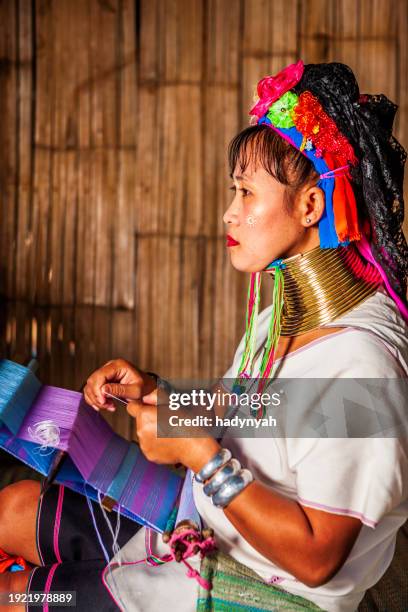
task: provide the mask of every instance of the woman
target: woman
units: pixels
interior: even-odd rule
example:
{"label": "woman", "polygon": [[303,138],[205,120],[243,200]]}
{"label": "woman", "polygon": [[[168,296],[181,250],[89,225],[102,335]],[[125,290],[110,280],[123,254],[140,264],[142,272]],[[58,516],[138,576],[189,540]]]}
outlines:
{"label": "woman", "polygon": [[[404,152],[390,135],[395,108],[384,96],[361,97],[351,70],[342,64],[306,65],[300,62],[258,84],[259,100],[251,112],[257,123],[237,136],[230,146],[230,160],[235,196],[224,216],[232,264],[239,270],[251,273],[246,333],[224,378],[226,388],[242,389],[252,376],[262,388],[266,378],[406,378],[408,365],[405,289],[408,251],[400,229],[403,215],[402,185]],[[137,438],[145,455],[155,463],[182,463],[196,475],[193,485],[195,503],[205,524],[214,529],[220,553],[202,567],[202,577],[213,580],[213,593],[200,589],[198,609],[321,609],[339,612],[355,610],[366,589],[377,582],[392,560],[397,529],[407,519],[407,450],[403,437],[322,438],[316,437],[232,438],[227,431],[220,443],[212,437],[172,439],[157,438],[156,387],[155,378],[118,359],[108,363],[90,376],[84,397],[96,410],[113,409],[108,393],[134,400],[127,410],[136,419]],[[99,577],[104,565],[85,500],[57,486],[41,500],[36,549],[35,521],[40,491],[34,483],[22,483],[0,493],[1,530],[0,547],[22,556],[39,566],[32,574],[9,578],[9,590],[35,590],[77,590],[81,609],[160,610],[164,608],[192,611],[196,608],[196,582],[186,578],[183,564],[169,563],[155,567],[133,564],[145,556],[145,533],[124,520],[119,553],[104,575],[105,592]],[[261,272],[265,270],[273,276],[274,298],[273,305],[258,315]],[[226,487],[205,488],[227,466]],[[165,551],[161,542],[153,541],[155,555]],[[391,415],[399,412],[397,401],[387,407]],[[22,531],[13,534],[16,512]],[[324,404],[325,395],[314,398]]]}

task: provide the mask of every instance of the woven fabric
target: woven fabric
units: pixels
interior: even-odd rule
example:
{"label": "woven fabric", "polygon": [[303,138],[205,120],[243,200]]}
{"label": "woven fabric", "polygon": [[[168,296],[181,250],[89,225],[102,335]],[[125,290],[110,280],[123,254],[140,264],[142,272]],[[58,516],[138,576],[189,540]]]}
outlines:
{"label": "woven fabric", "polygon": [[127,441],[116,434],[102,416],[86,404],[81,393],[41,384],[30,369],[5,359],[0,359],[0,415],[0,447],[43,475],[48,476],[54,470],[54,462],[60,451],[67,454],[66,459],[59,468],[55,481],[95,501],[106,495],[117,502],[116,506],[124,516],[162,532],[176,503],[184,479],[174,470],[147,460],[136,443]]}
{"label": "woven fabric", "polygon": [[212,591],[207,591],[200,586],[197,604],[197,612],[230,612],[237,609],[250,612],[266,611],[275,612],[286,610],[293,612],[309,610],[316,611],[322,609],[313,603],[301,597],[292,594],[282,589],[266,583],[252,570],[238,562],[231,556],[219,552],[213,555],[205,557],[201,564],[200,575],[212,584]]}

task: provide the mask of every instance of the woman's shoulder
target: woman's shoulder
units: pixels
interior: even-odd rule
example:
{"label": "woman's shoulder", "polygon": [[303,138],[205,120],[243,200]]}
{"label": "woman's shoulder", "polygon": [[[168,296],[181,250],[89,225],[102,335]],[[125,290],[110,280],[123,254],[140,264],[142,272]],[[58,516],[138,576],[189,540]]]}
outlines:
{"label": "woman's shoulder", "polygon": [[371,330],[351,327],[347,327],[343,330],[323,337],[305,348],[310,348],[309,354],[304,356],[308,358],[310,367],[308,376],[312,376],[312,369],[317,377],[328,377],[337,378],[342,377],[365,378],[385,378],[406,377],[408,373],[408,361],[407,346],[403,354],[390,340],[386,341]]}
{"label": "woman's shoulder", "polygon": [[[378,366],[380,372],[385,371],[384,376],[390,375],[389,371],[396,371],[395,376],[401,376],[401,371],[408,374],[408,328],[395,303],[384,290],[380,289],[372,296],[345,315],[337,319],[324,327],[343,327],[353,333],[333,337],[333,343],[339,348],[349,345],[349,355],[351,363],[365,360],[366,366]],[[328,343],[327,349],[332,348],[336,350],[336,346],[330,347]],[[363,363],[359,369],[364,369]]]}
{"label": "woman's shoulder", "polygon": [[345,314],[324,327],[329,327],[346,326],[363,329],[370,329],[380,336],[389,334],[406,337],[407,336],[408,328],[395,302],[383,288],[379,288],[373,295],[366,299],[357,306]]}

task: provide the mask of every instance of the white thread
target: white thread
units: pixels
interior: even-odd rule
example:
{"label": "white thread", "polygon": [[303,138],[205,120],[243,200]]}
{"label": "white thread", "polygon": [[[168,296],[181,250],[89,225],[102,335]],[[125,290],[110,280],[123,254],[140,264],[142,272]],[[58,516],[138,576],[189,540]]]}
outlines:
{"label": "white thread", "polygon": [[50,419],[34,423],[33,429],[32,427],[28,427],[27,431],[34,442],[38,443],[40,447],[34,451],[44,456],[51,454],[55,448],[59,446],[60,442],[60,428]]}
{"label": "white thread", "polygon": [[101,494],[98,490],[98,499],[101,510],[106,523],[111,534],[113,539],[112,544],[112,551],[114,556],[118,556],[119,560],[119,565],[121,565],[120,548],[118,543],[118,539],[120,528],[120,505],[118,506],[116,527],[114,531],[106,511],[101,501]]}
{"label": "white thread", "polygon": [[121,507],[119,503],[117,513],[117,520],[115,532],[115,542],[118,549],[118,558],[119,566],[123,565],[122,564],[122,561],[120,553],[120,548],[118,543],[118,539],[120,530],[121,522]]}
{"label": "white thread", "polygon": [[[103,542],[102,534],[100,532],[98,528],[96,519],[91,500],[87,497],[86,484],[84,481],[84,491],[87,502],[91,515],[95,531],[107,563],[108,573],[112,580],[112,587],[113,597],[118,601],[120,601],[123,607],[122,609],[125,610],[115,578],[112,569],[111,564],[108,553]],[[109,522],[109,520],[105,516],[103,507],[101,503],[101,494],[99,490],[97,494],[98,496],[99,506],[106,521]],[[120,561],[119,565],[121,565],[121,557]]]}

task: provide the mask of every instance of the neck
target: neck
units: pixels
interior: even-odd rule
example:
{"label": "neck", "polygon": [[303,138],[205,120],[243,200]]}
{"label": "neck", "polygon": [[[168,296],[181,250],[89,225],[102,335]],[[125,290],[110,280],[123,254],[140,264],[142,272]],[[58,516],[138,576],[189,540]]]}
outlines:
{"label": "neck", "polygon": [[307,252],[283,260],[284,294],[281,328],[281,336],[293,336],[301,334],[331,322],[351,310],[376,291],[381,282],[381,278],[373,266],[363,261],[354,246],[350,244],[347,248],[323,249],[317,247]]}

